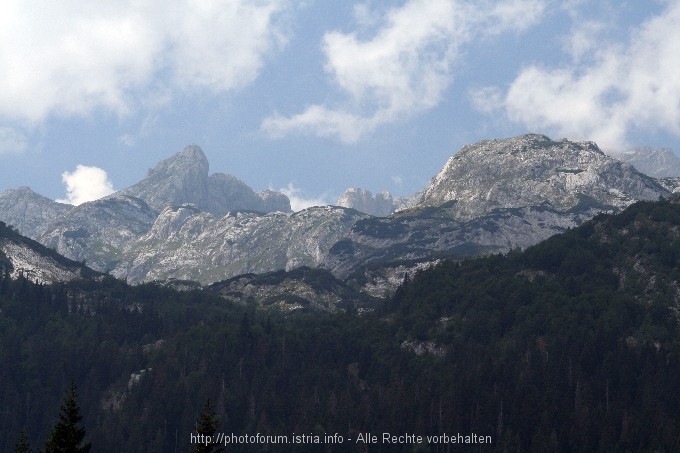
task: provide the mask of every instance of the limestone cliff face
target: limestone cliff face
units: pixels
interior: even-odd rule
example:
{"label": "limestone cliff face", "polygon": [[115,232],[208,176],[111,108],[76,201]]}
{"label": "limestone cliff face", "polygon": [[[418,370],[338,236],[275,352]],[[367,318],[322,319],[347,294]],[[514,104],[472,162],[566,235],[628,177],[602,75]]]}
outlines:
{"label": "limestone cliff face", "polygon": [[208,177],[209,165],[206,157],[201,148],[195,145],[186,147],[180,152],[171,157],[160,162],[151,170],[143,180],[132,186],[119,192],[123,195],[128,195],[142,199],[152,208],[160,212],[167,206],[174,206],[189,203],[204,203],[208,198]]}
{"label": "limestone cliff face", "polygon": [[258,197],[260,198],[262,205],[260,210],[266,213],[273,212],[292,212],[290,201],[288,197],[282,193],[271,190],[266,190],[258,193]]}

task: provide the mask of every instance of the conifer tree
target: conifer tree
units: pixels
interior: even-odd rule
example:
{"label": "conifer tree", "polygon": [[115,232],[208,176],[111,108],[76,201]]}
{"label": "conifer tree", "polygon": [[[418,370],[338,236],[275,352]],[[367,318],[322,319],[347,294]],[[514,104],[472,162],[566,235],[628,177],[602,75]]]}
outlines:
{"label": "conifer tree", "polygon": [[67,393],[64,404],[62,405],[59,420],[54,427],[44,447],[44,453],[88,453],[92,447],[90,443],[83,444],[86,432],[84,428],[79,426],[79,424],[82,418],[77,401],[76,387],[72,384]]}
{"label": "conifer tree", "polygon": [[18,442],[15,446],[14,453],[31,453],[32,451],[28,438],[25,433],[26,432],[22,431],[19,436],[19,438]]}
{"label": "conifer tree", "polygon": [[196,426],[197,441],[191,451],[193,453],[217,453],[225,450],[218,443],[213,443],[215,440],[219,422],[211,406],[209,398],[205,404],[203,409],[197,421]]}

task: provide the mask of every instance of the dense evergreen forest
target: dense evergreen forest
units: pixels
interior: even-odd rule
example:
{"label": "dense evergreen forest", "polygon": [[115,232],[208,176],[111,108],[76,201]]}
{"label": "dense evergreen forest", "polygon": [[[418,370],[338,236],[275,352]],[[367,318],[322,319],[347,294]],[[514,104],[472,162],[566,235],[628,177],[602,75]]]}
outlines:
{"label": "dense evergreen forest", "polygon": [[[350,308],[335,315],[305,309],[289,313],[225,299],[214,291],[197,289],[178,291],[156,284],[130,286],[109,276],[46,286],[8,277],[6,259],[0,278],[0,451],[12,451],[24,431],[35,452],[42,448],[59,415],[64,392],[75,384],[84,428],[93,452],[184,452],[192,448],[190,436],[207,401],[211,402],[219,432],[251,435],[320,436],[339,434],[345,439],[343,445],[271,444],[229,446],[231,451],[432,451],[462,451],[458,444],[386,444],[381,434],[491,436],[491,445],[468,445],[469,451],[680,451],[680,205],[676,199],[637,203],[619,215],[605,215],[526,250],[459,262],[447,261],[433,269],[407,276],[395,295],[372,312],[359,314]],[[354,443],[367,432],[380,438],[376,444]]]}

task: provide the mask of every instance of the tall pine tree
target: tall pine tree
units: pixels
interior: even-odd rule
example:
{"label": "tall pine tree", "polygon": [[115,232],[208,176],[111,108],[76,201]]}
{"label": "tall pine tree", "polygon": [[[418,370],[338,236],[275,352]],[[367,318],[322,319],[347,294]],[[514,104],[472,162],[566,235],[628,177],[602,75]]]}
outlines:
{"label": "tall pine tree", "polygon": [[62,405],[59,420],[54,427],[44,447],[44,453],[89,453],[91,447],[90,443],[83,444],[86,432],[84,428],[79,426],[79,424],[82,418],[77,401],[76,387],[72,384],[67,393],[64,404]]}
{"label": "tall pine tree", "polygon": [[205,404],[203,409],[197,421],[195,430],[198,437],[194,447],[189,453],[215,453],[222,452],[225,450],[220,445],[212,443],[215,438],[219,423],[219,421],[212,409],[209,398]]}

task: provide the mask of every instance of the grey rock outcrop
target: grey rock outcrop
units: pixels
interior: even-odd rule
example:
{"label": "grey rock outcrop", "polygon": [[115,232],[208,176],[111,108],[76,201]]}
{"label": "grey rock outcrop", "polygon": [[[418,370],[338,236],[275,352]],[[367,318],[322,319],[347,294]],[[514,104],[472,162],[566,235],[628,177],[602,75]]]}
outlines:
{"label": "grey rock outcrop", "polygon": [[390,215],[395,209],[395,204],[392,195],[388,192],[380,192],[374,196],[371,192],[365,189],[355,188],[349,188],[337,199],[337,205],[342,207],[351,208],[370,215],[380,217],[384,217]]}
{"label": "grey rock outcrop", "polygon": [[258,193],[260,199],[262,204],[260,210],[265,213],[274,212],[291,212],[291,206],[289,198],[282,193],[271,190],[266,190]]}
{"label": "grey rock outcrop", "polygon": [[340,310],[355,309],[361,311],[370,310],[377,305],[378,299],[356,289],[337,279],[327,270],[303,266],[293,270],[241,275],[209,286],[208,290],[215,292],[228,299],[242,301],[246,300],[263,307],[275,307],[284,312],[289,312],[307,309],[335,312]]}
{"label": "grey rock outcrop", "polygon": [[191,145],[171,157],[160,162],[148,172],[145,178],[136,184],[118,192],[122,195],[128,195],[142,199],[152,208],[160,212],[167,206],[175,206],[187,203],[196,203],[205,204],[205,200],[208,200],[208,177],[209,165],[206,157],[202,150],[197,145]]}

